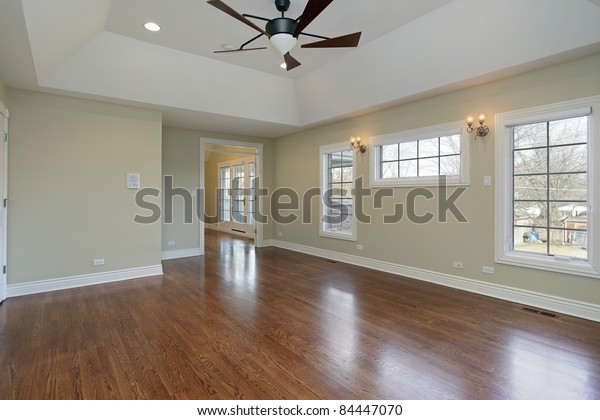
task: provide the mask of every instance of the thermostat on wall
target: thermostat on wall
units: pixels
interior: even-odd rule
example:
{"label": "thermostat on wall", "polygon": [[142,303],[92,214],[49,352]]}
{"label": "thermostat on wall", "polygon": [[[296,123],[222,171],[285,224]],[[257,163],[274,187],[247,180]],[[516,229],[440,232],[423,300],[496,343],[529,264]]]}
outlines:
{"label": "thermostat on wall", "polygon": [[139,189],[140,187],[140,174],[130,173],[131,174],[127,174],[127,188],[130,189]]}

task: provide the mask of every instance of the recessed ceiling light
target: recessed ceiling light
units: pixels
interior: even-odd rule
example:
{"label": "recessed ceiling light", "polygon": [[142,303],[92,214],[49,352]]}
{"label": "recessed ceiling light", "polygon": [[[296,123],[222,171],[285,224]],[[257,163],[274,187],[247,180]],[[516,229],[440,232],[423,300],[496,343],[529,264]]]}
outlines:
{"label": "recessed ceiling light", "polygon": [[283,69],[287,69],[287,64],[284,62],[279,66]]}
{"label": "recessed ceiling light", "polygon": [[153,22],[148,22],[144,24],[144,27],[148,30],[154,32],[160,31],[160,29],[161,29],[159,25]]}

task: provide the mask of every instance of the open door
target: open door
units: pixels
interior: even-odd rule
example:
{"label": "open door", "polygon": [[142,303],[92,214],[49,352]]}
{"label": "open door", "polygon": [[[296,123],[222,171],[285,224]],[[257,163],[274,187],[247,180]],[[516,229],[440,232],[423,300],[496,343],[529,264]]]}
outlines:
{"label": "open door", "polygon": [[8,201],[7,194],[7,180],[8,122],[9,114],[7,109],[0,100],[0,191],[0,279],[0,302],[4,301],[7,296],[7,229],[7,205]]}

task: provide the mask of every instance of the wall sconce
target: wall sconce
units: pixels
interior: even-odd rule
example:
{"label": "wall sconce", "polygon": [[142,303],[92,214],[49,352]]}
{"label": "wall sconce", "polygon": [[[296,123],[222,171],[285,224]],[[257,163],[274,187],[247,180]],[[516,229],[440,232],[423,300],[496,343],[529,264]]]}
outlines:
{"label": "wall sconce", "polygon": [[350,140],[351,144],[350,149],[361,153],[365,153],[367,149],[366,145],[362,145],[360,144],[361,138],[359,137],[352,137]]}
{"label": "wall sconce", "polygon": [[485,113],[481,113],[478,118],[479,123],[479,127],[473,127],[473,117],[469,116],[467,119],[467,132],[469,133],[476,132],[476,137],[481,137],[482,139],[489,134],[489,128],[486,126],[484,124],[486,116]]}

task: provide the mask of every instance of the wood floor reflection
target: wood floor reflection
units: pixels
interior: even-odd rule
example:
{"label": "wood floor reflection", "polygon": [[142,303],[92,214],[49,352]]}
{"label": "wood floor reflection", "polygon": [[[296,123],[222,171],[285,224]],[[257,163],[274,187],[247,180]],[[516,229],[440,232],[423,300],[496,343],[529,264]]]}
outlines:
{"label": "wood floor reflection", "polygon": [[600,324],[563,315],[556,319],[524,311],[520,305],[275,248],[254,249],[248,240],[207,230],[205,256],[164,262],[164,276],[8,299],[0,307],[0,399],[470,399],[600,399]]}

